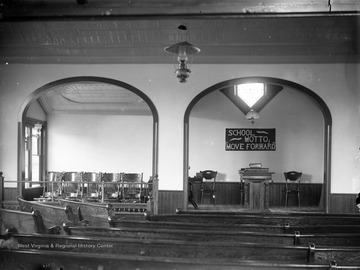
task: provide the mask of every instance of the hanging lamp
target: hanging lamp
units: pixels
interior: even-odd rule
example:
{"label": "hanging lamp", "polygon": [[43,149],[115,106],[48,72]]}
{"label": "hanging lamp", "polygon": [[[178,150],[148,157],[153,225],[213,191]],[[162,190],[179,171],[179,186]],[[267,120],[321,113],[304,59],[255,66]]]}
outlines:
{"label": "hanging lamp", "polygon": [[[189,62],[192,63],[189,60],[189,57],[200,52],[200,49],[192,44],[186,41],[182,41],[182,42],[177,43],[168,47],[165,47],[164,50],[175,55],[177,63],[174,63],[175,67],[175,72],[178,79],[180,83],[185,83],[190,75],[191,71],[188,66]],[[180,25],[178,29],[186,32],[187,28],[185,25]]]}

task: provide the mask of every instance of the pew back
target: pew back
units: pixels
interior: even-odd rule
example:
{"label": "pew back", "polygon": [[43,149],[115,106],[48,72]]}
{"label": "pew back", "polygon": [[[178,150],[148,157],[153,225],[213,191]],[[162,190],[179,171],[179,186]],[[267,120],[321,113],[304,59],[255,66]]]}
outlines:
{"label": "pew back", "polygon": [[[187,258],[186,260],[176,257],[172,258],[159,256],[155,257],[146,257],[139,255],[103,254],[98,254],[78,252],[60,252],[49,250],[3,250],[0,259],[0,268],[5,270],[18,269],[44,269],[89,270],[109,269],[114,270],[132,269],[159,270],[167,270],[171,269],[184,270],[197,270],[201,269],[214,270],[240,270],[269,269],[276,270],[280,269],[285,270],[303,270],[332,269],[329,264],[287,263],[282,263],[247,261],[242,261],[235,263],[222,259],[209,259]],[[347,266],[340,269],[359,269],[355,266]]]}
{"label": "pew back", "polygon": [[199,241],[191,242],[191,241],[156,239],[137,239],[121,238],[97,237],[81,237],[50,235],[32,235],[16,234],[12,236],[18,241],[20,249],[26,250],[37,248],[45,251],[72,252],[81,252],[99,254],[141,255],[145,257],[152,257],[156,256],[174,258],[188,258],[211,259],[213,258],[226,259],[230,262],[237,263],[250,260],[266,262],[289,263],[307,263],[330,264],[332,260],[336,260],[339,265],[360,265],[360,247],[318,247],[313,244],[306,246],[292,246],[264,243],[259,244],[255,243],[241,243],[218,241],[203,242]]}
{"label": "pew back", "polygon": [[333,215],[324,215],[320,216],[312,215],[274,215],[276,214],[266,215],[249,214],[237,215],[225,214],[221,215],[211,214],[204,214],[200,215],[196,214],[187,214],[151,215],[150,214],[146,215],[146,220],[153,221],[180,222],[218,224],[224,225],[239,224],[253,224],[276,225],[283,225],[288,224],[291,226],[316,225],[314,226],[323,225],[360,225],[360,216],[348,215],[335,216]]}
{"label": "pew back", "polygon": [[18,211],[16,210],[0,209],[0,218],[1,230],[1,234],[4,234],[7,229],[11,229],[15,228],[19,233],[35,233],[37,232],[35,224],[33,217],[31,213]]}
{"label": "pew back", "polygon": [[77,226],[73,227],[68,227],[66,231],[68,235],[75,236],[100,237],[121,238],[144,239],[165,239],[169,240],[198,241],[206,242],[213,241],[225,241],[241,243],[245,242],[258,243],[269,243],[285,245],[297,245],[308,246],[310,242],[318,246],[356,246],[360,247],[360,233],[343,233],[309,234],[302,234],[298,232],[292,234],[280,233],[271,233],[240,231],[219,230],[211,229],[207,230],[171,229],[147,228],[113,228],[91,227],[92,226],[82,227]]}
{"label": "pew back", "polygon": [[292,234],[299,230],[302,233],[359,233],[359,225],[313,225],[291,226],[289,224],[281,225],[252,224],[220,224],[198,223],[180,222],[146,221],[118,220],[110,221],[110,227],[115,228],[135,228],[139,229],[143,228],[164,229],[200,230],[212,230],[210,229],[228,231],[249,231],[256,232],[279,233],[290,233]]}
{"label": "pew back", "polygon": [[38,210],[41,214],[43,218],[45,225],[47,226],[62,225],[64,221],[68,220],[67,219],[67,216],[65,211],[64,208],[59,205],[52,205],[39,202],[35,201],[27,201],[20,197],[17,198],[20,208],[20,210],[26,212],[30,212],[33,210]]}

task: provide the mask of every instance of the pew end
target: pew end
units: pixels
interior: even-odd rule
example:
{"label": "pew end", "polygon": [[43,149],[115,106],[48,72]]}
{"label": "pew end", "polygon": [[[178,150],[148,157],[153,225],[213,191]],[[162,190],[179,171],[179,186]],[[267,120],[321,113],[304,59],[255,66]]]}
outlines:
{"label": "pew end", "polygon": [[34,210],[31,212],[34,220],[36,229],[36,233],[45,234],[53,234],[60,235],[62,231],[61,227],[59,225],[55,225],[48,228],[45,225],[41,214],[39,210]]}

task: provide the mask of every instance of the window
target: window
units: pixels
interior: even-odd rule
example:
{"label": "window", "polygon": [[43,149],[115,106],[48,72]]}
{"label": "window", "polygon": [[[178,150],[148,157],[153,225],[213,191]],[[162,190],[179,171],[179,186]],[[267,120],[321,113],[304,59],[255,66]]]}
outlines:
{"label": "window", "polygon": [[256,102],[262,98],[265,94],[265,85],[262,83],[245,83],[247,84],[242,84],[236,85],[236,93],[250,108],[253,107]]}
{"label": "window", "polygon": [[40,122],[37,122],[30,118],[25,124],[25,135],[24,133],[25,147],[25,187],[39,186],[38,181],[44,180],[42,178],[43,163],[43,149],[44,145],[43,126]]}

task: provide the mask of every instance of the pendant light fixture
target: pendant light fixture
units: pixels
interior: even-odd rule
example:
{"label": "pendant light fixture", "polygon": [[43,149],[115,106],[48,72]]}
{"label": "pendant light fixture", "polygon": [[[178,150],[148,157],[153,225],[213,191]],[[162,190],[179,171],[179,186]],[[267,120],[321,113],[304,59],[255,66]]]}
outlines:
{"label": "pendant light fixture", "polygon": [[[175,72],[178,79],[180,83],[185,83],[190,75],[191,71],[189,68],[191,64],[192,60],[193,59],[190,59],[193,55],[199,53],[200,49],[185,40],[185,41],[180,42],[175,44],[168,47],[165,47],[164,50],[175,55],[176,59],[174,64],[175,66]],[[181,31],[187,31],[187,29],[186,25],[181,25],[177,28]]]}

